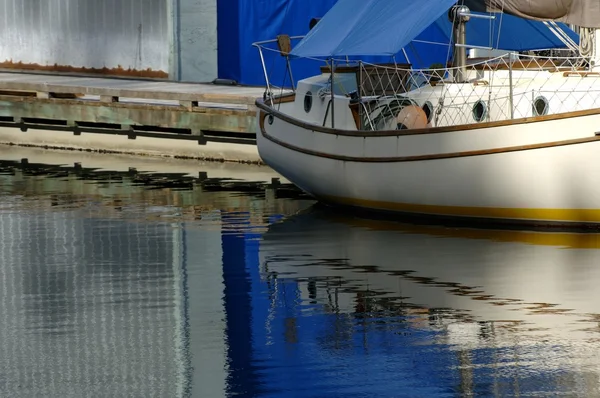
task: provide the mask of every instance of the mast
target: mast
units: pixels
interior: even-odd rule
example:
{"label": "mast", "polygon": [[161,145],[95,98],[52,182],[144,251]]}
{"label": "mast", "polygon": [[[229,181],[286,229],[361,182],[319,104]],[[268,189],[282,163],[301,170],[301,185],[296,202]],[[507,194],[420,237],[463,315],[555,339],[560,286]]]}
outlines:
{"label": "mast", "polygon": [[458,83],[466,81],[466,65],[467,61],[466,50],[466,24],[470,18],[470,10],[467,6],[461,5],[456,5],[451,8],[448,15],[449,19],[453,24],[453,66],[457,69],[454,69],[454,81]]}

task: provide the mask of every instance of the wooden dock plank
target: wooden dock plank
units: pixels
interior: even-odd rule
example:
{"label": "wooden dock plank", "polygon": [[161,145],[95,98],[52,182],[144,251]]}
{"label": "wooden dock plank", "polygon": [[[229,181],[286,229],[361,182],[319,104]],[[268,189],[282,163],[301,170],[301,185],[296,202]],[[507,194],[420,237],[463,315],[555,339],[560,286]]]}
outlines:
{"label": "wooden dock plank", "polygon": [[255,99],[263,96],[264,88],[260,87],[229,86],[206,83],[184,83],[142,80],[87,77],[79,77],[39,74],[11,73],[0,73],[0,90],[29,91],[35,92],[79,94],[109,97],[124,97],[140,99],[145,99],[179,101],[191,101],[217,103],[254,105]]}

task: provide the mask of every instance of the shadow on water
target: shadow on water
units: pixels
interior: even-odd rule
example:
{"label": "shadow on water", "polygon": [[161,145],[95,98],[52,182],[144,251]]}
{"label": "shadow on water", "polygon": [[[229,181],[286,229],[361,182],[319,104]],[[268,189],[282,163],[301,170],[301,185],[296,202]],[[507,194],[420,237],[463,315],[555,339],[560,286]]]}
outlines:
{"label": "shadow on water", "polygon": [[19,161],[12,161],[0,160],[0,175],[13,176],[19,171],[23,176],[42,177],[49,179],[62,179],[75,178],[79,180],[100,184],[104,183],[127,182],[134,186],[138,186],[148,189],[156,189],[189,190],[200,184],[205,192],[232,192],[244,194],[264,196],[264,189],[273,188],[276,192],[276,198],[303,199],[309,199],[309,197],[293,185],[289,183],[285,184],[280,183],[278,178],[271,178],[271,182],[261,181],[250,181],[233,178],[210,178],[206,172],[200,171],[197,176],[192,176],[188,173],[162,172],[140,172],[134,167],[130,167],[125,171],[84,167],[79,163],[75,163],[72,167],[60,164],[30,163],[26,158]]}
{"label": "shadow on water", "polygon": [[[448,216],[384,211],[359,208],[318,203],[314,206],[326,212],[348,217],[358,217],[371,220],[390,221],[407,224],[441,226],[452,228],[472,228],[517,231],[521,230],[528,231],[553,232],[600,233],[600,225],[596,223],[575,223],[555,221],[548,221],[542,222],[538,221],[491,218]],[[573,213],[578,214],[585,210],[573,210]],[[577,216],[573,219],[585,219]]]}

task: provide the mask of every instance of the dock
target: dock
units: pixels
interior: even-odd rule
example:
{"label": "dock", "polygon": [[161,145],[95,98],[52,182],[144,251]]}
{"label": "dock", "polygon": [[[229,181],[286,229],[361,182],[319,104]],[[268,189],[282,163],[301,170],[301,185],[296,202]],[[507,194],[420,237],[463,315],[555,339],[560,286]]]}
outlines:
{"label": "dock", "polygon": [[121,153],[194,159],[261,163],[256,147],[256,99],[263,96],[264,88],[204,83],[181,83],[169,81],[5,72],[0,75],[0,144],[111,153]]}

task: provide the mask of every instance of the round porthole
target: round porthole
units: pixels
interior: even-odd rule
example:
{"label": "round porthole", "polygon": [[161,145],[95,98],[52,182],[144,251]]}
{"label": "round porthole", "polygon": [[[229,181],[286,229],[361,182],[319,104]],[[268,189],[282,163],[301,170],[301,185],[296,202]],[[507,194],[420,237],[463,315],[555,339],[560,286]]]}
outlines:
{"label": "round porthole", "polygon": [[488,110],[487,111],[487,106],[484,101],[480,100],[474,104],[473,109],[473,117],[475,121],[480,122],[484,120],[487,116]]}
{"label": "round porthole", "polygon": [[536,116],[547,115],[549,110],[549,104],[547,99],[543,96],[539,96],[534,100],[533,105],[533,112],[534,116]]}
{"label": "round porthole", "polygon": [[271,114],[269,115],[268,116],[267,121],[269,125],[272,125],[274,120],[274,116]]}
{"label": "round porthole", "polygon": [[312,107],[312,94],[309,90],[309,92],[307,92],[304,98],[304,109],[306,113],[309,113]]}
{"label": "round porthole", "polygon": [[433,111],[434,111],[432,103],[430,101],[426,101],[423,105],[422,108],[427,118],[427,123],[430,123],[433,115]]}

